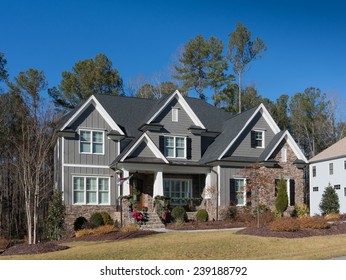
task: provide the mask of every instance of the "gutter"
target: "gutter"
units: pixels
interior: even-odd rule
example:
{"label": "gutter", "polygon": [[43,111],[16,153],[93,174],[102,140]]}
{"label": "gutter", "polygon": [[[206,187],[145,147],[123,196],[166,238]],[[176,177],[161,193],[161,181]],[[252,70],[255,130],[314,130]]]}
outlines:
{"label": "gutter", "polygon": [[212,171],[215,175],[216,173],[216,221],[218,221],[218,217],[219,201],[219,175],[215,170],[214,171],[212,167],[211,169],[211,173]]}

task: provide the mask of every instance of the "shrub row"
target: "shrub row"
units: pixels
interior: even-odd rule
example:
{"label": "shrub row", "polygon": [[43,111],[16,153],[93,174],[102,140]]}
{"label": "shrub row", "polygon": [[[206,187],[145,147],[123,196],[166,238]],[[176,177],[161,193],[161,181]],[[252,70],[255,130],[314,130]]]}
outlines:
{"label": "shrub row", "polygon": [[92,229],[106,225],[113,225],[113,222],[108,212],[104,211],[100,212],[96,212],[94,214],[93,212],[88,222],[88,220],[85,217],[81,216],[75,219],[74,224],[74,230],[77,231],[84,229]]}
{"label": "shrub row", "polygon": [[314,217],[304,216],[306,217],[295,218],[287,217],[275,220],[274,221],[270,223],[270,229],[273,231],[286,231],[290,232],[293,231],[297,231],[301,229],[325,229],[329,228],[329,225],[324,217],[320,217],[318,216]]}

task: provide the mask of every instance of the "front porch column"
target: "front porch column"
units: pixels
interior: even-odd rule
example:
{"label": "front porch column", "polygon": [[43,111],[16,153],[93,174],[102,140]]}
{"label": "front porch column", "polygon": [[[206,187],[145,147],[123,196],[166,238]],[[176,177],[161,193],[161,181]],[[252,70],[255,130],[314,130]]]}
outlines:
{"label": "front porch column", "polygon": [[[123,196],[130,195],[130,180],[128,180],[124,182],[121,187],[122,189],[122,194]],[[124,169],[123,170],[123,178],[125,178],[129,177],[129,171]]]}
{"label": "front porch column", "polygon": [[162,171],[158,171],[154,173],[154,179],[153,194],[153,198],[155,198],[157,196],[162,196],[164,195],[163,188],[163,173]]}
{"label": "front porch column", "polygon": [[211,173],[207,173],[206,175],[205,182],[204,197],[202,198],[207,199],[211,199],[212,197],[212,193],[211,195],[210,191],[212,187],[212,175]]}

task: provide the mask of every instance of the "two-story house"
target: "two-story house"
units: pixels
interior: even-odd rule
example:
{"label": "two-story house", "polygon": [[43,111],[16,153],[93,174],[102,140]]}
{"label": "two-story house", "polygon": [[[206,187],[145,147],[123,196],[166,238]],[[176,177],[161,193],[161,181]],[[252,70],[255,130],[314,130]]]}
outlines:
{"label": "two-story house", "polygon": [[339,198],[340,208],[340,213],[346,213],[346,137],[345,137],[329,147],[309,160],[310,166],[309,165],[310,191],[310,215],[320,215],[321,213],[319,207],[325,188],[329,185],[333,186]]}
{"label": "two-story house", "polygon": [[[290,206],[304,201],[304,166],[308,162],[288,131],[281,131],[263,104],[255,108],[236,115],[223,111],[202,100],[182,96],[178,90],[157,100],[140,99],[129,97],[102,95],[91,96],[88,100],[66,116],[62,122],[56,146],[55,174],[56,188],[63,191],[63,195],[68,217],[89,216],[91,212],[104,210],[119,214],[119,196],[136,195],[137,207],[148,206],[150,212],[154,210],[154,197],[161,196],[174,198],[171,203],[181,204],[188,199],[204,197],[201,207],[206,207],[211,218],[217,219],[229,205],[245,206],[249,201],[245,186],[249,179],[243,169],[257,162],[262,166],[256,171],[270,179],[271,183],[266,185],[261,192],[259,201],[269,207],[273,207],[275,199],[275,181],[283,176],[287,181],[287,189],[290,199]],[[116,183],[121,179],[132,175],[131,179],[120,186]]]}

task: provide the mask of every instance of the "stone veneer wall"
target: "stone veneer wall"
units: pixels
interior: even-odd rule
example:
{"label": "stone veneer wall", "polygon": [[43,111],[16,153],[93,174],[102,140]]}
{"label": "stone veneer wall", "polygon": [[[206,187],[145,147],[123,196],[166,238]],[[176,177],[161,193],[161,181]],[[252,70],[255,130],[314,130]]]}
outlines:
{"label": "stone veneer wall", "polygon": [[[305,185],[304,170],[296,167],[293,163],[297,158],[293,151],[287,143],[283,142],[276,150],[273,154],[275,155],[274,160],[278,162],[279,166],[274,168],[262,166],[257,170],[253,173],[257,173],[259,177],[260,176],[266,177],[270,183],[263,187],[259,191],[259,203],[267,206],[272,209],[275,203],[275,180],[282,177],[292,179],[295,181],[295,204],[299,204],[304,203]],[[226,218],[227,210],[230,205],[220,205],[217,210],[216,201],[216,197],[211,199],[206,199],[202,202],[204,206],[208,212],[209,216],[209,220],[216,219],[222,220],[222,219]],[[284,146],[287,150],[287,161],[283,162],[281,158],[281,150]],[[239,211],[241,211],[246,207],[239,207]],[[289,207],[287,211],[292,211],[293,207]],[[216,211],[218,211],[218,217],[216,217]],[[221,186],[227,188],[230,186]]]}
{"label": "stone veneer wall", "polygon": [[96,212],[99,212],[104,211],[108,212],[111,217],[113,221],[117,220],[117,211],[116,206],[112,205],[66,205],[65,227],[66,232],[69,236],[70,235],[74,232],[73,226],[75,219],[81,216],[85,217],[88,221],[89,220],[92,214]]}

